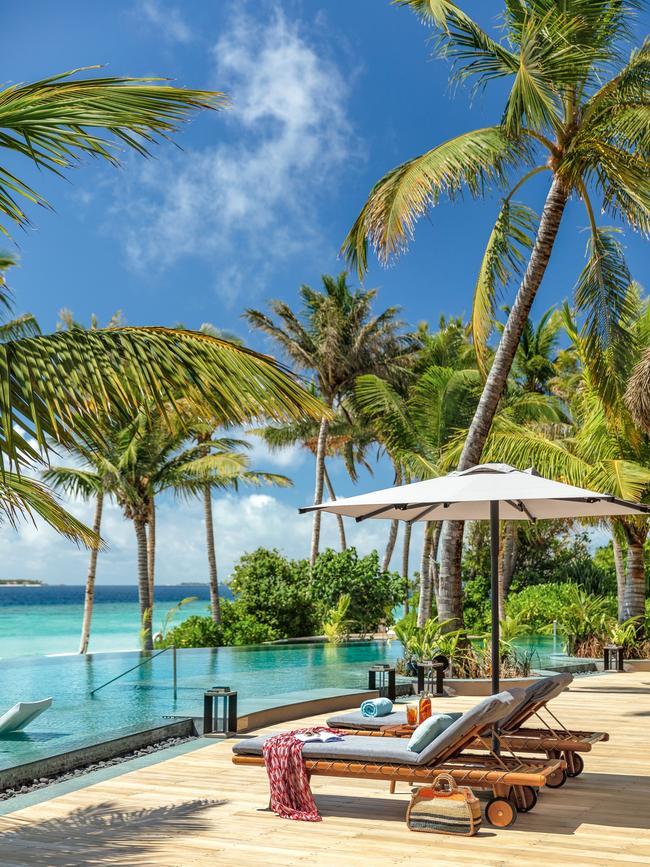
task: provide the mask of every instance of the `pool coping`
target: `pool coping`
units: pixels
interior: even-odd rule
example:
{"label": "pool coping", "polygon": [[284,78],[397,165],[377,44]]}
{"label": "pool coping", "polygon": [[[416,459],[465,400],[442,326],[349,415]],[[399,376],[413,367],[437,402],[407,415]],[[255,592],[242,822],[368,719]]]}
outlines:
{"label": "pool coping", "polygon": [[127,773],[154,765],[175,757],[200,749],[215,743],[213,739],[198,737],[193,740],[171,746],[144,756],[135,757],[115,765],[103,767],[71,779],[60,781],[28,793],[17,795],[5,801],[0,801],[0,816],[5,816],[24,809],[117,777]]}

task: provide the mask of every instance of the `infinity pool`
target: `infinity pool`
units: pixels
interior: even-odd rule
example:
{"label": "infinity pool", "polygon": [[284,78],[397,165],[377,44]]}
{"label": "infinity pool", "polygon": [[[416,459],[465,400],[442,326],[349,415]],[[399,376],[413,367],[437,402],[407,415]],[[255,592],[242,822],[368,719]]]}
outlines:
{"label": "infinity pool", "polygon": [[[400,642],[366,641],[337,645],[306,643],[208,649],[185,649],[177,651],[178,698],[173,697],[171,652],[166,652],[91,696],[90,691],[146,658],[137,651],[7,659],[0,661],[0,714],[17,702],[53,697],[53,705],[24,732],[0,737],[0,770],[103,740],[121,733],[149,728],[171,716],[201,716],[203,691],[214,685],[226,685],[238,690],[240,712],[247,713],[268,706],[276,696],[278,705],[287,703],[287,692],[297,701],[302,694],[316,690],[362,689],[367,687],[368,667],[377,662],[393,662],[403,654]],[[533,667],[549,668],[552,645],[544,636],[526,640],[525,649],[534,653]]]}
{"label": "infinity pool", "polygon": [[250,712],[268,704],[272,696],[321,689],[357,689],[367,687],[368,666],[378,662],[392,662],[401,655],[401,644],[369,641],[336,646],[324,644],[303,644],[207,649],[185,649],[177,651],[178,699],[173,698],[171,652],[165,653],[90,697],[90,691],[145,658],[138,652],[102,653],[85,656],[71,655],[3,660],[0,678],[0,714],[17,702],[53,697],[53,705],[24,732],[0,737],[0,770],[110,737],[119,731],[149,728],[166,716],[201,716],[203,691],[213,685],[227,685],[237,690],[241,711]]}

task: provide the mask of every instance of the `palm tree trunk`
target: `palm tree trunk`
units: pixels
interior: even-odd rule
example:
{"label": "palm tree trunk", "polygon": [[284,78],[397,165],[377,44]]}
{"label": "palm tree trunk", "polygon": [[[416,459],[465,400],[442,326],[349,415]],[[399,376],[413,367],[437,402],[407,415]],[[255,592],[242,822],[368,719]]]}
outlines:
{"label": "palm tree trunk", "polygon": [[[479,463],[490,428],[509,375],[518,345],[533,302],[546,270],[568,198],[568,193],[560,179],[554,177],[545,202],[536,236],[527,267],[512,307],[464,444],[458,466],[458,470],[465,470]],[[441,581],[452,586],[443,588],[443,595],[448,615],[462,625],[461,590],[462,528],[454,526],[444,533],[441,561]]]}
{"label": "palm tree trunk", "polygon": [[433,532],[430,563],[432,576],[432,583],[436,604],[436,610],[439,611],[440,582],[439,551],[441,535],[444,522],[437,521]]}
{"label": "palm tree trunk", "polygon": [[[314,505],[318,505],[322,503],[324,476],[325,460],[329,422],[324,416],[321,420],[317,444],[316,459],[315,482]],[[317,510],[313,514],[312,537],[311,542],[310,561],[310,565],[313,566],[319,551],[321,520],[321,512]]]}
{"label": "palm tree trunk", "polygon": [[[80,655],[87,653],[88,649],[93,608],[97,561],[98,555],[98,548],[91,549],[85,590],[83,618],[79,650]],[[103,508],[104,494],[100,490],[96,497],[93,531],[99,536],[100,534]]]}
{"label": "palm tree trunk", "polygon": [[147,528],[147,547],[148,569],[149,599],[150,603],[151,619],[153,619],[154,595],[155,569],[156,531],[156,520],[155,501],[152,497],[149,509],[148,523]]}
{"label": "palm tree trunk", "polygon": [[204,514],[206,534],[206,547],[208,560],[211,613],[212,618],[215,623],[221,623],[221,613],[218,582],[218,576],[214,535],[212,504],[212,496],[210,486],[206,485],[203,490]]}
{"label": "palm tree trunk", "polygon": [[624,601],[626,582],[625,564],[624,551],[615,529],[615,522],[611,521],[612,535],[612,543],[617,586],[617,615],[620,623],[626,618],[623,617]]}
{"label": "palm tree trunk", "polygon": [[[336,515],[339,537],[339,542],[341,551],[345,551],[347,547],[344,522],[342,515]],[[336,497],[327,468],[324,464],[324,480],[330,496],[332,500],[336,500]]]}
{"label": "palm tree trunk", "polygon": [[513,578],[517,562],[518,544],[519,540],[518,527],[517,523],[513,521],[508,521],[505,525],[505,534],[502,583],[503,583],[503,591],[504,607]]}
{"label": "palm tree trunk", "polygon": [[393,519],[390,524],[388,539],[381,567],[383,572],[388,571],[397,539],[399,525],[399,521]]}
{"label": "palm tree trunk", "polygon": [[626,620],[632,617],[640,617],[639,633],[645,631],[644,623],[646,588],[644,553],[644,541],[635,533],[633,537],[628,533],[627,573],[622,615],[622,619]]}
{"label": "palm tree trunk", "polygon": [[423,627],[430,618],[431,614],[432,589],[431,582],[431,569],[430,565],[432,540],[433,522],[429,521],[425,524],[423,539],[423,547],[420,574],[420,588],[417,625]]}
{"label": "palm tree trunk", "polygon": [[445,628],[452,630],[463,626],[462,604],[461,565],[464,525],[463,521],[447,521],[443,532],[440,563],[440,591],[438,603],[438,615],[440,620],[449,620],[453,621]]}
{"label": "palm tree trunk", "polygon": [[[409,577],[409,561],[412,526],[407,522],[404,526],[404,533],[402,555],[402,576],[408,583]],[[409,611],[409,602],[408,585],[407,587],[405,601],[405,616]]]}
{"label": "palm tree trunk", "polygon": [[151,622],[151,607],[149,595],[149,582],[146,522],[142,517],[133,518],[137,548],[137,571],[139,598],[140,616],[142,635],[142,646],[145,651],[153,649]]}

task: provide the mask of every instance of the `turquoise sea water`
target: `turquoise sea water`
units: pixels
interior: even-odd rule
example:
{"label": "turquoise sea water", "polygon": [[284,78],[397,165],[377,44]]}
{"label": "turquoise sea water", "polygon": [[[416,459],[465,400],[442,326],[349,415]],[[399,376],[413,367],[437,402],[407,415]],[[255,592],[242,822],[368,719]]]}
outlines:
{"label": "turquoise sea water", "polygon": [[[83,614],[84,587],[72,585],[50,585],[37,587],[16,587],[0,586],[0,658],[30,655],[77,653]],[[99,585],[96,589],[89,651],[135,650],[139,648],[139,613],[136,588],[132,586]],[[209,594],[207,585],[171,585],[157,587],[153,621],[154,630],[158,630],[167,611],[184,597],[197,596],[198,600],[183,607],[173,620],[175,624],[191,614],[207,614]]]}

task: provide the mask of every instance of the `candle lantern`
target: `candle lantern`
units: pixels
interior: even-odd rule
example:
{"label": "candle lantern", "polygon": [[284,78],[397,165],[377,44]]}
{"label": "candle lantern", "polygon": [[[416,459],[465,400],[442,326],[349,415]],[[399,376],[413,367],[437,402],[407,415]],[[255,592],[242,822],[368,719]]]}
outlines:
{"label": "candle lantern", "polygon": [[216,686],[204,692],[204,735],[221,736],[226,736],[237,733],[237,692],[225,686]]}

